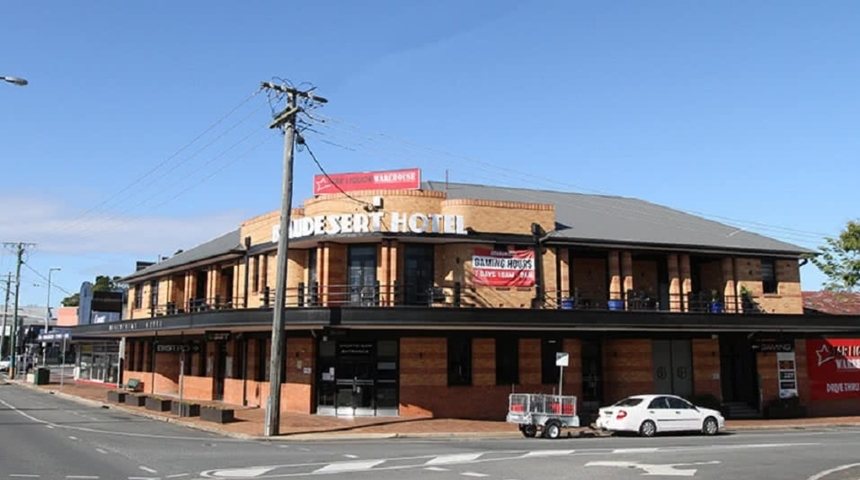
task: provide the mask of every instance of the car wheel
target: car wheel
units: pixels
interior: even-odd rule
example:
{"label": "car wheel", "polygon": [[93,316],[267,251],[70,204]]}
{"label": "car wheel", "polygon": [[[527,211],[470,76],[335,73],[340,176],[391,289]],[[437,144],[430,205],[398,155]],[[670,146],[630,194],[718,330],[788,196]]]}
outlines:
{"label": "car wheel", "polygon": [[653,437],[656,433],[656,426],[654,422],[650,420],[645,420],[640,426],[639,431],[639,435],[643,437]]}
{"label": "car wheel", "polygon": [[719,429],[718,423],[716,419],[712,417],[707,417],[704,421],[702,429],[703,433],[710,436],[717,434]]}
{"label": "car wheel", "polygon": [[561,431],[561,423],[557,420],[548,420],[544,426],[543,431],[543,436],[548,439],[556,439],[560,437]]}
{"label": "car wheel", "polygon": [[534,438],[537,433],[537,426],[530,424],[520,425],[520,430],[523,435],[528,438]]}

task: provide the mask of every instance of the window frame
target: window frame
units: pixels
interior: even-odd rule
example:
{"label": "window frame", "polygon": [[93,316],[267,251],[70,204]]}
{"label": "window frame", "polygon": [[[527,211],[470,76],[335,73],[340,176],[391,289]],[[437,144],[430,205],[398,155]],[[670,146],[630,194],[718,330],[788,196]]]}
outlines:
{"label": "window frame", "polygon": [[447,340],[447,382],[448,386],[472,386],[472,338],[467,336],[449,336]]}
{"label": "window frame", "polygon": [[[777,294],[779,289],[779,283],[777,275],[777,267],[776,260],[772,258],[761,258],[761,274],[762,290],[763,294]],[[769,275],[766,276],[766,270],[765,265],[768,265]]]}

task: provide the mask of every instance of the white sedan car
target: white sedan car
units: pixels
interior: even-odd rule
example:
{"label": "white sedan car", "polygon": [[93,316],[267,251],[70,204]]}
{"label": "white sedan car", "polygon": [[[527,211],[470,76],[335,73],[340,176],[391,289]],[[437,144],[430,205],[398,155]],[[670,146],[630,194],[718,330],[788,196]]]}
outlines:
{"label": "white sedan car", "polygon": [[615,431],[637,432],[641,436],[650,437],[659,432],[698,431],[708,435],[714,435],[724,428],[725,420],[719,411],[695,406],[682,398],[672,395],[638,395],[626,398],[608,407],[600,408],[596,426],[604,430]]}
{"label": "white sedan car", "polygon": [[10,368],[11,362],[11,361],[10,357],[3,358],[5,359],[0,360],[0,371],[6,371]]}

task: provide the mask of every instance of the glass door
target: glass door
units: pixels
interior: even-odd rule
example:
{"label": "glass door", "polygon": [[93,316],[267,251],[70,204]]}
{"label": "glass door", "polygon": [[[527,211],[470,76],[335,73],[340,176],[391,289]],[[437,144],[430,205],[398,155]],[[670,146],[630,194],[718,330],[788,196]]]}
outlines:
{"label": "glass door", "polygon": [[372,306],[377,304],[376,280],[377,264],[376,257],[377,249],[375,245],[354,245],[349,247],[348,258],[348,280],[349,302],[352,305]]}
{"label": "glass door", "polygon": [[335,370],[336,398],[336,414],[348,416],[361,415],[375,415],[375,380],[376,376],[375,353],[375,342],[339,342],[337,348],[337,358]]}
{"label": "glass door", "polygon": [[431,290],[433,283],[434,245],[418,245],[413,244],[406,245],[404,259],[404,303],[407,305],[428,305],[431,301]]}

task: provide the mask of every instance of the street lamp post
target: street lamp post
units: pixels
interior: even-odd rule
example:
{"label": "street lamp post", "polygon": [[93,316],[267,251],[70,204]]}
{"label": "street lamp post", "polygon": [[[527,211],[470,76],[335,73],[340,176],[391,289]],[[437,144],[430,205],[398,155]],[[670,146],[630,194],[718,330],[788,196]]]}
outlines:
{"label": "street lamp post", "polygon": [[26,79],[18,77],[10,76],[0,76],[0,80],[16,85],[21,86],[25,86],[29,83]]}
{"label": "street lamp post", "polygon": [[[62,269],[58,267],[49,268],[48,275],[46,312],[45,323],[45,327],[43,331],[43,335],[47,335],[49,327],[49,323],[51,316],[51,307],[50,303],[51,289],[51,277],[53,271],[59,271]],[[47,341],[42,341],[43,345],[42,366],[46,366],[47,352]]]}

